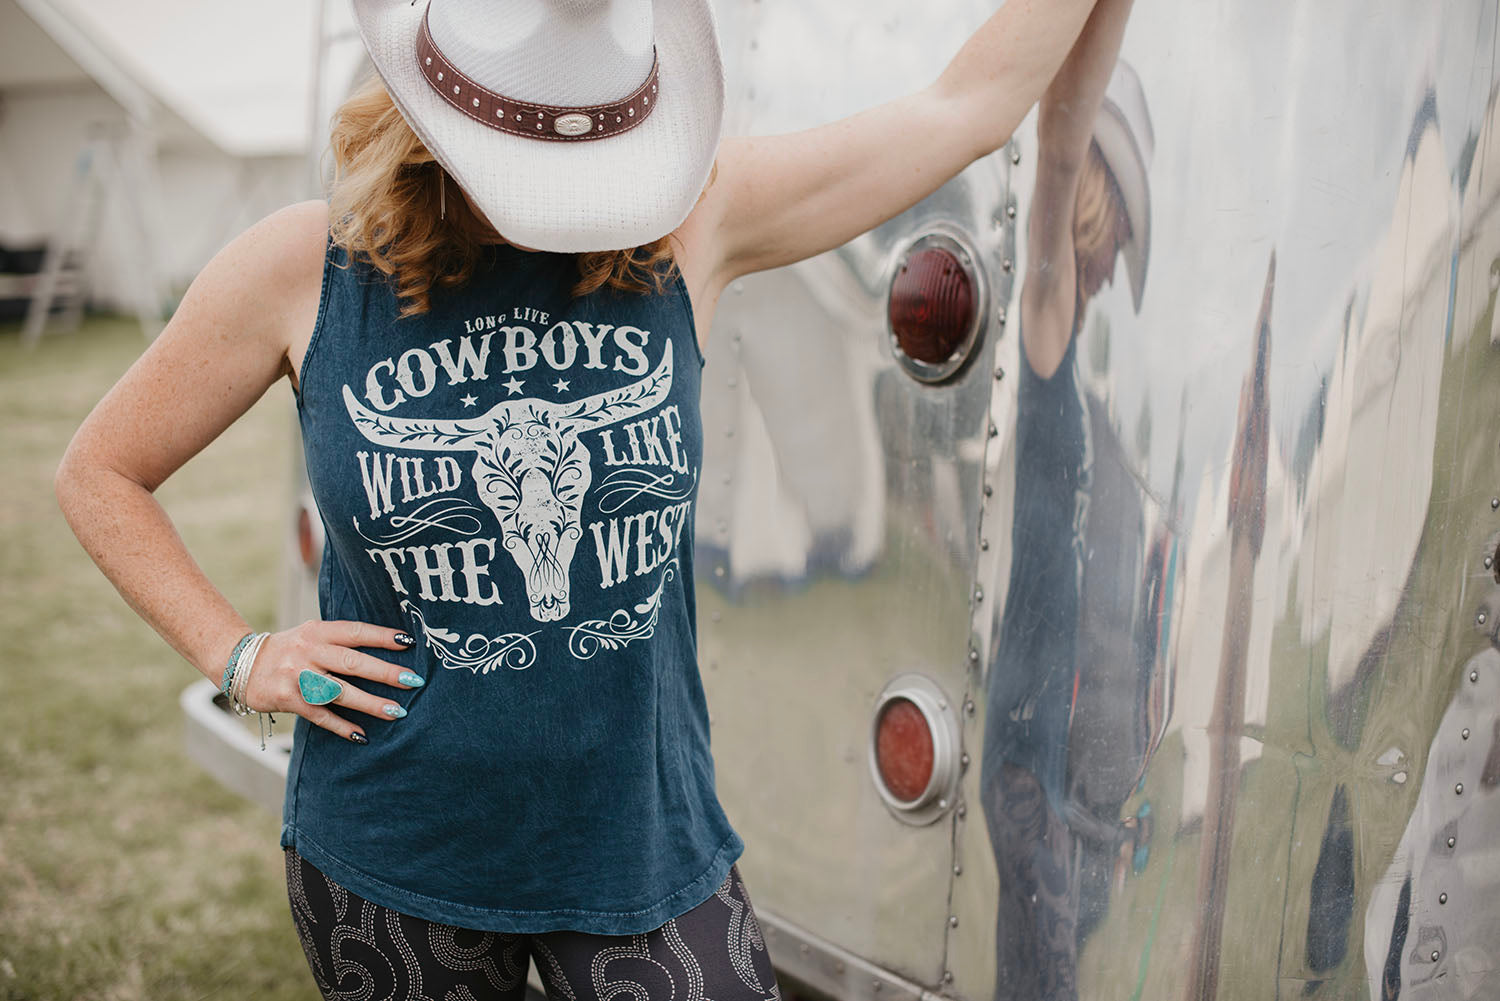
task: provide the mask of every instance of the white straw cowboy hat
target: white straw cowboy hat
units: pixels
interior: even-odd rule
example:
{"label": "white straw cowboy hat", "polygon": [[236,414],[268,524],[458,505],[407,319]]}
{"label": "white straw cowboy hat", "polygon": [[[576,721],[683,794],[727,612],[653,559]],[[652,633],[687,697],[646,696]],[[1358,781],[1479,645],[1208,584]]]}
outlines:
{"label": "white straw cowboy hat", "polygon": [[527,248],[559,252],[602,251],[642,246],[671,232],[687,217],[706,183],[718,147],[724,108],[723,70],[708,0],[354,0],[355,17],[370,57],[401,113],[435,158],[505,240]]}
{"label": "white straw cowboy hat", "polygon": [[1139,313],[1149,261],[1151,218],[1149,172],[1154,150],[1154,134],[1144,93],[1135,70],[1122,60],[1116,64],[1095,123],[1093,138],[1124,199],[1126,213],[1132,231],[1130,238],[1121,250],[1131,284],[1134,308]]}

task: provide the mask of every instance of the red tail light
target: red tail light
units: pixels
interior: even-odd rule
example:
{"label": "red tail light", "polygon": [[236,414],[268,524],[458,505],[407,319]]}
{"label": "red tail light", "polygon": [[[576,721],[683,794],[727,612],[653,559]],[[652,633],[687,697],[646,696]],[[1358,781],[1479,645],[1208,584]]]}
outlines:
{"label": "red tail light", "polygon": [[933,775],[934,753],[932,733],[921,710],[908,699],[899,697],[889,700],[880,711],[876,724],[876,758],[879,774],[885,785],[897,799],[909,803],[919,800],[930,784]]}
{"label": "red tail light", "polygon": [[975,270],[971,253],[953,238],[943,234],[928,234],[911,245],[894,275],[888,300],[888,317],[896,358],[909,373],[923,381],[940,381],[957,372],[970,357],[978,340],[984,294],[980,273]]}
{"label": "red tail light", "polygon": [[877,700],[872,727],[869,757],[873,777],[879,794],[898,819],[916,825],[930,824],[950,808],[962,769],[958,720],[941,688],[924,675],[912,673],[895,677]]}

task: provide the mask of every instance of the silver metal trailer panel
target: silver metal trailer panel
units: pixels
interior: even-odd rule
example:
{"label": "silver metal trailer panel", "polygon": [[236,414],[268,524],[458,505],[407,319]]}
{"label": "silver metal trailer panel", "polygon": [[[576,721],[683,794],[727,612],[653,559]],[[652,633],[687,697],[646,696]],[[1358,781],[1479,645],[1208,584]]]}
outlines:
{"label": "silver metal trailer panel", "polygon": [[[1058,413],[1024,405],[1027,331],[1019,329],[1038,148],[1034,125],[903,216],[817,260],[740,281],[720,302],[705,375],[706,460],[698,520],[700,656],[712,708],[720,793],[749,847],[743,865],[782,971],[838,996],[876,998],[922,990],[963,998],[1500,997],[1500,655],[1495,654],[1500,526],[1500,153],[1495,2],[1184,4],[1137,0],[1116,73],[1095,139],[1133,141],[1141,175],[1113,177],[1150,235],[1084,309],[1064,371],[1075,399]],[[929,83],[988,5],[756,3],[724,5],[737,130],[763,134],[808,126]],[[944,380],[901,350],[902,282],[936,245],[967,273],[980,329],[962,369]],[[894,704],[928,723],[926,785],[895,796],[872,763],[879,722]],[[1079,453],[1071,471],[1048,468],[1051,447]],[[1048,514],[1061,482],[1067,518]]]}
{"label": "silver metal trailer panel", "polygon": [[[1500,999],[1500,121],[1497,0],[1378,4],[1354,0],[1195,3],[1137,0],[1094,136],[1130,232],[1106,281],[1089,281],[1060,361],[1023,316],[1040,149],[1034,124],[904,215],[820,258],[739,281],[720,300],[703,381],[706,452],[696,523],[700,663],[710,699],[720,795],[748,846],[742,865],[784,986],[847,998]],[[730,132],[765,134],[812,126],[927,85],[992,5],[725,1],[718,6],[730,81]],[[225,763],[214,773],[275,806],[274,785]],[[201,754],[235,756],[213,722],[193,723]],[[195,721],[216,713],[207,684],[184,694]],[[287,606],[306,608],[311,575],[302,571]],[[306,553],[320,549],[314,513]]]}

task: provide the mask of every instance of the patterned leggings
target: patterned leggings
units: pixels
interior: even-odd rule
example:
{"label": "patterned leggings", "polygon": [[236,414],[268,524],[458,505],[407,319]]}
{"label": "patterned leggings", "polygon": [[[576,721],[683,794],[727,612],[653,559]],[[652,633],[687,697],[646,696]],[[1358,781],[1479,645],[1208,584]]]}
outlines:
{"label": "patterned leggings", "polygon": [[290,847],[285,849],[288,896],[302,946],[324,999],[350,1001],[521,1001],[526,992],[528,964],[533,957],[549,998],[558,1001],[781,1001],[775,974],[737,866],[709,900],[649,933],[609,937],[568,931],[531,935],[515,935],[467,929],[410,916],[368,901],[334,882]]}

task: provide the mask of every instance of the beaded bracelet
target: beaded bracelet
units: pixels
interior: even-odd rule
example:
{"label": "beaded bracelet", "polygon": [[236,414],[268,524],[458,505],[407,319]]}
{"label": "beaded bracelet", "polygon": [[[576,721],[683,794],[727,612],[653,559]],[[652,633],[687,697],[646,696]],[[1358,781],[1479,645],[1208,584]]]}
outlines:
{"label": "beaded bracelet", "polygon": [[228,694],[237,666],[237,661],[246,647],[255,636],[255,632],[251,631],[243,636],[238,642],[229,656],[221,680],[220,689],[222,693]]}
{"label": "beaded bracelet", "polygon": [[270,634],[265,632],[252,632],[241,639],[232,653],[224,675],[223,690],[229,697],[232,706],[237,715],[243,717],[255,711],[261,732],[261,749],[266,750],[266,736],[274,736],[275,715],[252,710],[245,701],[249,679],[261,646]]}
{"label": "beaded bracelet", "polygon": [[248,687],[248,682],[261,646],[269,633],[255,633],[237,660],[234,676],[231,680],[231,701],[237,714],[243,717],[253,711],[245,702],[245,697]]}

